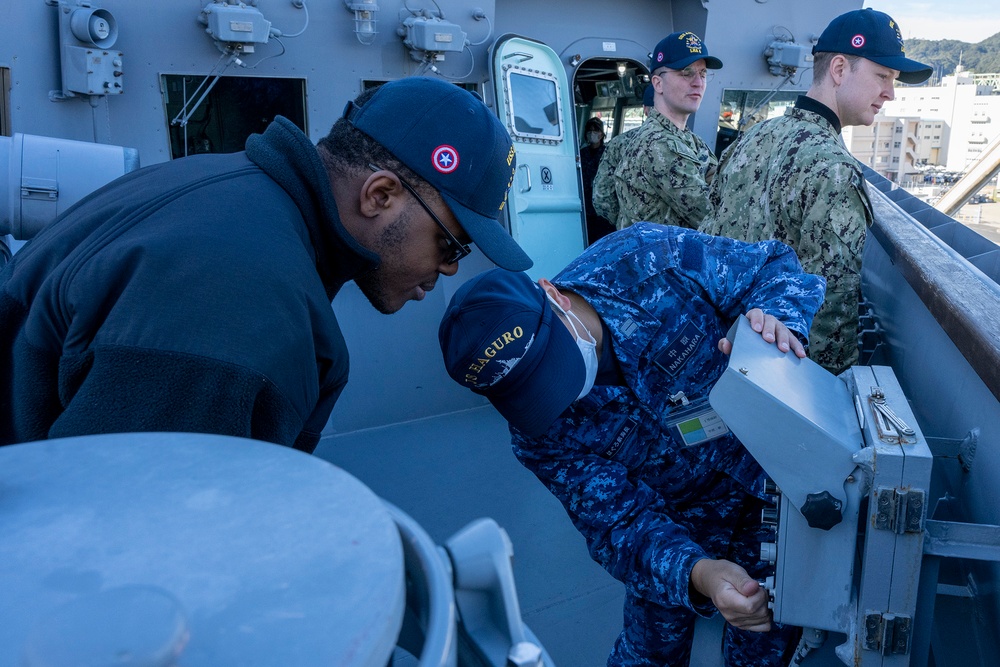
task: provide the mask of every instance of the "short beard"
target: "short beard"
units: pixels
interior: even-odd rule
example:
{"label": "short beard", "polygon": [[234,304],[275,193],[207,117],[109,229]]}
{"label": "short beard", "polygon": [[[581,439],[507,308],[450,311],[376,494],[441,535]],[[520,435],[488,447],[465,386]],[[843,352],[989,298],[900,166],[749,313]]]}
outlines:
{"label": "short beard", "polygon": [[375,309],[382,314],[393,314],[400,309],[402,305],[394,307],[390,302],[385,283],[386,275],[385,262],[386,258],[390,258],[390,264],[399,261],[399,257],[402,253],[408,234],[408,229],[412,218],[411,207],[406,207],[399,215],[396,220],[389,224],[382,232],[371,250],[379,256],[380,264],[375,268],[367,271],[355,277],[354,281]]}

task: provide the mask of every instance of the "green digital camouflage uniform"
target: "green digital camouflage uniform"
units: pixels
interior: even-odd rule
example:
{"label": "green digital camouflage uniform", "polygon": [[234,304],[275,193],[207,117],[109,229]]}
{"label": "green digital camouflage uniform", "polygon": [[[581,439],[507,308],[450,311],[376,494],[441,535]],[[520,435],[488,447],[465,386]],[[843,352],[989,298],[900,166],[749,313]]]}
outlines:
{"label": "green digital camouflage uniform", "polygon": [[845,148],[835,127],[819,113],[792,107],[782,117],[757,124],[723,153],[720,169],[711,186],[711,202],[716,211],[700,225],[703,232],[749,241],[777,239],[794,248],[805,271],[827,278],[826,299],[813,321],[810,336],[810,358],[836,374],[858,361],[857,333],[861,262],[867,227],[872,221],[871,205],[859,163]]}
{"label": "green digital camouflage uniform", "polygon": [[667,117],[653,109],[645,122],[635,130],[614,173],[614,179],[619,209],[615,223],[619,230],[639,221],[646,221],[670,224],[696,229],[709,210],[708,185],[716,169],[717,161],[712,151],[702,139],[689,130],[676,127]]}
{"label": "green digital camouflage uniform", "polygon": [[615,224],[618,218],[619,208],[615,184],[614,174],[631,142],[636,135],[638,127],[615,136],[606,145],[593,183],[592,198],[592,203],[597,213]]}

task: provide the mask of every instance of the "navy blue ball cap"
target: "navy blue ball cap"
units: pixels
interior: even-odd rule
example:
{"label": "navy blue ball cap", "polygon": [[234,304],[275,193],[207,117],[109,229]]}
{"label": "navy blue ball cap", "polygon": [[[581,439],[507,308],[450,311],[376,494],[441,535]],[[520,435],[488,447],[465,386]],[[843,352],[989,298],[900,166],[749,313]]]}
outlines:
{"label": "navy blue ball cap", "polygon": [[643,106],[651,107],[654,106],[654,98],[655,90],[652,84],[646,85],[643,95]]}
{"label": "navy blue ball cap", "polygon": [[439,341],[448,373],[459,384],[487,397],[500,414],[513,426],[531,438],[543,434],[575,400],[583,389],[586,373],[583,357],[571,333],[550,305],[545,292],[524,273],[494,269],[480,274],[463,284],[455,293],[439,326]]}
{"label": "navy blue ball cap", "polygon": [[900,72],[898,79],[904,83],[912,84],[925,82],[933,72],[932,67],[905,57],[902,35],[898,24],[888,14],[868,8],[848,12],[834,18],[821,35],[813,50],[813,54],[827,52],[859,56],[883,66]]}
{"label": "navy blue ball cap", "polygon": [[694,32],[687,31],[672,33],[659,42],[651,55],[650,68],[651,73],[662,67],[677,70],[683,69],[698,60],[705,59],[707,69],[720,69],[724,66],[721,60],[709,55],[707,48],[701,39]]}
{"label": "navy blue ball cap", "polygon": [[362,107],[349,102],[343,115],[352,125],[376,141],[436,189],[471,239],[492,262],[508,270],[521,271],[532,267],[532,261],[505,230],[499,221],[516,168],[515,152],[509,134],[478,96],[454,84],[431,77],[410,77],[383,84]]}

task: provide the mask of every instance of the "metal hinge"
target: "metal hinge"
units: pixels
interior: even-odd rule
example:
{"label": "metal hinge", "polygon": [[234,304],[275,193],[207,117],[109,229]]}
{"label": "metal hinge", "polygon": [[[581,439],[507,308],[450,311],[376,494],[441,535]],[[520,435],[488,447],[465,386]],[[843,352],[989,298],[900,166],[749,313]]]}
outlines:
{"label": "metal hinge", "polygon": [[880,487],[875,491],[876,507],[876,512],[874,525],[876,529],[893,531],[898,534],[923,532],[925,512],[925,493],[920,490],[907,490],[885,487]]}
{"label": "metal hinge", "polygon": [[912,620],[909,616],[889,613],[867,612],[865,616],[865,629],[862,647],[866,650],[878,651],[883,655],[908,654],[910,643]]}

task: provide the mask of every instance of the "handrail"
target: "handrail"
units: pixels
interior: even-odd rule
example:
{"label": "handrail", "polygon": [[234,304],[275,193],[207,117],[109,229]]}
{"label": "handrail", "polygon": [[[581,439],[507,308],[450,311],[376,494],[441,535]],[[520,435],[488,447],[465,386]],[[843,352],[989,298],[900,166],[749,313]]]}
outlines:
{"label": "handrail", "polygon": [[1000,286],[898,206],[883,193],[873,188],[871,194],[874,212],[874,222],[870,233],[882,245],[890,259],[958,349],[995,397],[1000,401]]}

